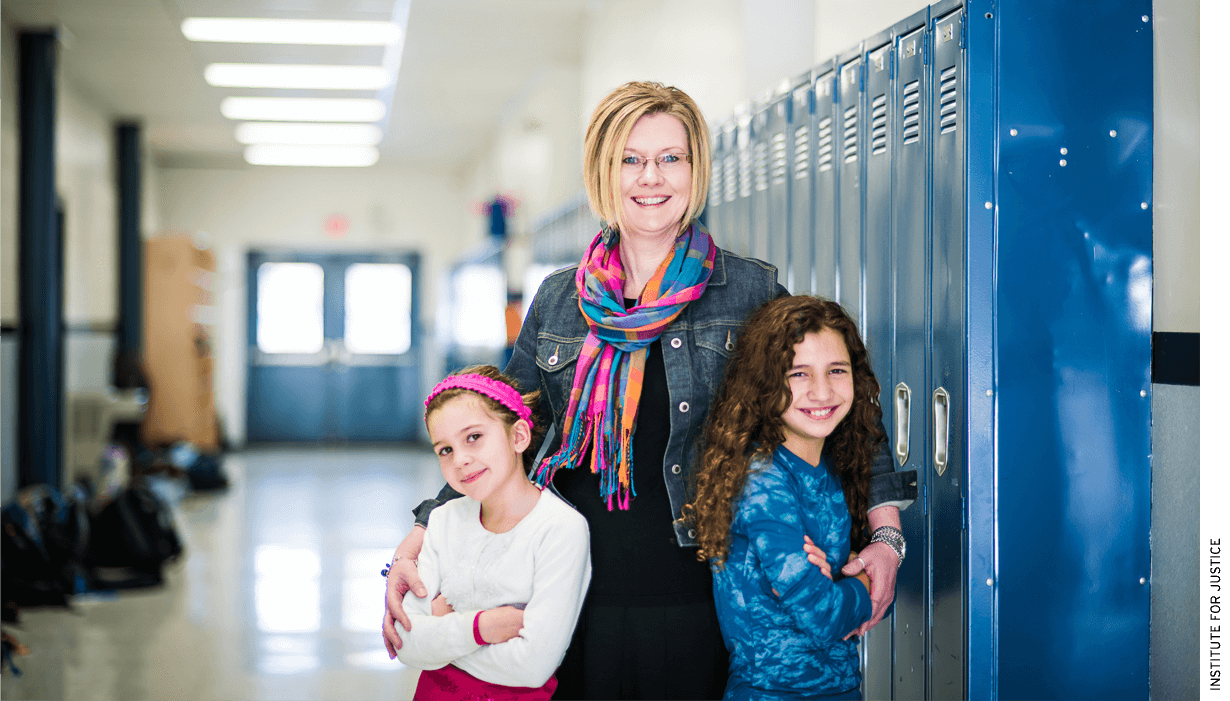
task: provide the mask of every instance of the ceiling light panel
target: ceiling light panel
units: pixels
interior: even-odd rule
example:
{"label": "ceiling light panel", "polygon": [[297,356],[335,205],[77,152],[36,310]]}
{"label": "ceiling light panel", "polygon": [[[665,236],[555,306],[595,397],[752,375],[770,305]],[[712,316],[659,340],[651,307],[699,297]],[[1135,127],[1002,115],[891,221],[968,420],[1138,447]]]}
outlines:
{"label": "ceiling light panel", "polygon": [[224,116],[234,120],[317,122],[374,122],[385,118],[387,109],[384,103],[375,99],[259,97],[227,97],[222,101],[221,109]]}
{"label": "ceiling light panel", "polygon": [[284,123],[243,123],[236,128],[235,137],[242,144],[286,144],[373,146],[381,141],[383,134],[380,128],[369,124],[306,124]]}
{"label": "ceiling light panel", "polygon": [[392,22],[360,21],[260,19],[252,18],[187,18],[181,25],[181,31],[188,40],[208,42],[372,46],[385,46],[395,43],[400,37],[399,27]]}
{"label": "ceiling light panel", "polygon": [[257,144],[246,147],[244,157],[249,164],[256,165],[334,167],[362,167],[374,165],[380,156],[376,148],[368,146],[349,147],[343,146],[318,146],[296,145]]}
{"label": "ceiling light panel", "polygon": [[391,83],[390,73],[382,67],[372,66],[214,63],[206,67],[205,74],[206,82],[213,86],[228,87],[304,89],[381,90]]}

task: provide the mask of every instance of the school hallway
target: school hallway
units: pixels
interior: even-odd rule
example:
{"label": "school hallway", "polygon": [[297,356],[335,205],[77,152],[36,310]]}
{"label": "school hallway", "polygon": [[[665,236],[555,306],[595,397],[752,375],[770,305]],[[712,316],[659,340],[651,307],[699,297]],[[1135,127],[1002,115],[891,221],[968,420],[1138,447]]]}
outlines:
{"label": "school hallway", "polygon": [[[11,628],[31,653],[14,659],[22,675],[4,674],[2,699],[124,700],[161,699],[411,699],[418,675],[387,657],[380,634],[384,581],[379,571],[413,524],[412,508],[443,485],[436,459],[427,448],[257,448],[228,455],[224,467],[232,486],[218,495],[181,495],[174,507],[184,555],[165,568],[166,585],[152,589],[75,597],[71,608],[22,609],[20,626]],[[159,491],[174,496],[176,484],[164,481]]]}

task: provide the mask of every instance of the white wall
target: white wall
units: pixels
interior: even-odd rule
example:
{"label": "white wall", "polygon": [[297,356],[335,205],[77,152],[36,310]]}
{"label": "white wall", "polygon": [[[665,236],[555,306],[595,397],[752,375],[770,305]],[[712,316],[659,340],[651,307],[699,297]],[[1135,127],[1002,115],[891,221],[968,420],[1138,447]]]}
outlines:
{"label": "white wall", "polygon": [[6,22],[0,28],[4,32],[0,36],[0,322],[7,326],[17,324],[20,316],[18,296],[18,240],[17,183],[19,168],[18,155],[19,133],[16,95],[17,47],[16,34]]}
{"label": "white wall", "polygon": [[[244,169],[166,168],[156,170],[163,230],[202,235],[216,255],[218,270],[214,289],[218,318],[215,334],[215,400],[231,441],[242,444],[246,435],[246,372],[247,318],[246,253],[253,248],[283,248],[314,251],[337,250],[410,250],[422,254],[421,319],[426,333],[432,334],[436,304],[436,279],[461,252],[476,242],[477,234],[465,221],[466,204],[458,178],[379,165],[361,169],[330,169],[254,167]],[[350,219],[350,229],[343,239],[330,239],[323,230],[326,217],[340,213]],[[434,377],[436,358],[427,357],[425,374]]]}

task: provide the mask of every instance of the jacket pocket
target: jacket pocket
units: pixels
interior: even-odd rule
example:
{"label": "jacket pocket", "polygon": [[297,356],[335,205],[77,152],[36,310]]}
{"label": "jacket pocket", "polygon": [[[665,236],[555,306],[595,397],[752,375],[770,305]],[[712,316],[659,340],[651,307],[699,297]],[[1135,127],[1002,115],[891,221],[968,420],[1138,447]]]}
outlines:
{"label": "jacket pocket", "polygon": [[729,360],[733,353],[742,322],[726,320],[714,320],[696,324],[694,328],[697,360],[696,364],[700,380],[704,382],[711,394],[715,395],[722,383]]}
{"label": "jacket pocket", "polygon": [[584,337],[566,337],[540,331],[537,340],[535,361],[542,378],[542,387],[545,391],[557,426],[562,426],[562,420],[567,409],[568,401],[574,378],[578,358],[584,342]]}

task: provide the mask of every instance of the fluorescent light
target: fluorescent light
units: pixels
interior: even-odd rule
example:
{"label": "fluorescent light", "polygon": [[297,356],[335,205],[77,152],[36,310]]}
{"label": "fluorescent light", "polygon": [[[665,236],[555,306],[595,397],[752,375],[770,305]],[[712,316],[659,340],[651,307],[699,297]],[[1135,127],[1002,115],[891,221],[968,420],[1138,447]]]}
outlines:
{"label": "fluorescent light", "polygon": [[299,144],[373,146],[381,141],[383,134],[380,128],[369,124],[317,124],[261,123],[247,122],[237,126],[235,134],[238,141],[245,144]]}
{"label": "fluorescent light", "polygon": [[325,89],[379,90],[390,85],[391,77],[388,71],[377,66],[271,64],[239,64],[217,63],[208,65],[205,71],[205,79],[210,85],[231,87]]}
{"label": "fluorescent light", "polygon": [[237,120],[309,121],[332,122],[369,122],[378,121],[386,115],[385,104],[375,99],[334,99],[267,97],[227,97],[222,102],[221,109],[224,116]]}
{"label": "fluorescent light", "polygon": [[193,41],[248,43],[387,46],[397,41],[401,31],[393,22],[373,21],[294,20],[242,18],[187,18],[180,26],[186,38]]}
{"label": "fluorescent light", "polygon": [[369,146],[354,147],[344,146],[258,144],[249,146],[243,151],[246,162],[255,165],[306,166],[337,167],[363,167],[375,164],[379,157],[377,149]]}

